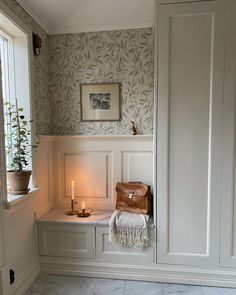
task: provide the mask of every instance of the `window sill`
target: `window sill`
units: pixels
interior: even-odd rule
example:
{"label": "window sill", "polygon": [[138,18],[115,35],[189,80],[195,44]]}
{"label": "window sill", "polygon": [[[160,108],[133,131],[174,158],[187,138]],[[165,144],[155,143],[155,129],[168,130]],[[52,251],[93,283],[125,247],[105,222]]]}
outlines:
{"label": "window sill", "polygon": [[36,196],[37,196],[38,192],[39,192],[39,188],[33,188],[35,189],[31,189],[27,194],[19,195],[13,195],[8,193],[7,198],[8,199],[5,203],[5,208],[8,209],[9,209],[14,206],[19,204],[20,203],[25,202],[32,199],[30,198]]}

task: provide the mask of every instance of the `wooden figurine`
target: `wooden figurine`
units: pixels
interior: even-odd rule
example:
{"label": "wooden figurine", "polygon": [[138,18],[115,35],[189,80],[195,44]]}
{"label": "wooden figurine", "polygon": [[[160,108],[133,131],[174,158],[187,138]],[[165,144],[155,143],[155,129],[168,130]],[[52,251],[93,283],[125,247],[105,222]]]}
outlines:
{"label": "wooden figurine", "polygon": [[132,127],[133,135],[137,135],[137,129],[136,129],[134,121],[131,121]]}

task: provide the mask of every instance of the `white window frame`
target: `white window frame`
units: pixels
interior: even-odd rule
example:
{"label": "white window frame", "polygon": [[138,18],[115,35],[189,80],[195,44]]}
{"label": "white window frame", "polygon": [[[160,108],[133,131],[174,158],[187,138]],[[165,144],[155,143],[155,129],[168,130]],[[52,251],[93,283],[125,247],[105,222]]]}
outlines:
{"label": "white window frame", "polygon": [[[13,42],[13,38],[0,29],[0,39],[3,39],[2,46],[0,46],[1,48],[4,47],[3,49],[4,53],[4,57],[3,59],[2,49],[1,52],[1,57],[2,65],[1,63],[2,69],[4,66],[4,71],[6,75],[6,79],[4,80],[2,84],[3,104],[6,102],[11,102],[9,103],[16,104],[10,99],[15,96],[15,74],[14,63]],[[9,132],[9,127],[6,126],[6,120],[5,120],[4,125],[5,132]],[[6,166],[8,169],[8,162],[10,161],[10,157],[6,155]],[[5,113],[4,115],[4,119],[10,119],[5,117]],[[5,93],[4,95],[4,91],[5,89]],[[11,75],[9,74],[12,73]],[[4,110],[4,105],[3,108]]]}
{"label": "white window frame", "polygon": [[[29,113],[28,120],[34,118],[34,111],[33,87],[33,67],[32,69],[33,61],[32,34],[32,30],[11,11],[4,3],[0,2],[0,23],[1,33],[6,35],[10,40],[9,53],[15,55],[16,51],[14,53],[16,43],[15,41],[17,38],[12,34],[10,32],[13,27],[21,31],[25,36],[27,45],[26,46],[27,57],[25,54],[25,60],[27,64],[27,90],[26,88],[27,93],[26,97],[28,97],[29,107],[28,113]],[[29,194],[22,196],[17,196],[12,200],[11,196],[7,195],[7,190],[6,177],[2,176],[3,180],[1,184],[3,193],[3,201],[8,208],[18,202],[17,197],[24,199],[33,193],[35,193],[37,185],[36,180],[36,161],[34,153],[32,153],[32,185],[31,183],[32,190]],[[35,143],[35,121],[31,125],[31,141]],[[4,160],[0,168],[6,171],[6,164]],[[15,87],[11,87],[11,91],[15,91],[15,93],[11,93],[14,98],[17,91]],[[16,85],[15,80],[18,77],[14,77],[10,81],[10,83]],[[10,30],[4,26],[8,22]],[[14,64],[10,64],[10,68],[12,65],[15,69],[15,61]],[[2,103],[2,98],[0,98],[0,103]],[[3,134],[0,134],[2,138]],[[0,132],[2,133],[2,129]]]}

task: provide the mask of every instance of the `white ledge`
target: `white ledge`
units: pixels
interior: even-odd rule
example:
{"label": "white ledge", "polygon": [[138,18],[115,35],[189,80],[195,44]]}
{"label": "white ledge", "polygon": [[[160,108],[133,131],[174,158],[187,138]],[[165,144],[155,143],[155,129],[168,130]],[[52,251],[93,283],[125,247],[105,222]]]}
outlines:
{"label": "white ledge", "polygon": [[74,140],[74,141],[78,140],[83,141],[111,141],[109,140],[118,141],[123,141],[121,140],[130,141],[153,141],[153,139],[154,135],[150,134],[152,135],[72,135],[52,136],[42,135],[38,135],[40,141],[57,141]]}
{"label": "white ledge", "polygon": [[96,225],[105,220],[105,224],[108,225],[109,221],[110,218],[113,212],[113,211],[94,210],[90,216],[86,218],[78,217],[75,215],[70,216],[66,214],[69,208],[67,209],[55,209],[48,212],[39,218],[37,220],[38,223],[46,222],[47,223],[70,223],[77,224],[92,225]]}
{"label": "white ledge", "polygon": [[[76,215],[71,216],[66,214],[67,210],[69,209],[65,209],[59,208],[61,209],[54,209],[48,212],[39,218],[37,218],[37,222],[40,223],[64,223],[83,225],[91,225],[108,226],[110,218],[114,210],[94,210],[89,217],[85,218],[79,217]],[[155,227],[153,223],[153,219],[151,216],[148,223],[150,227]]]}
{"label": "white ledge", "polygon": [[26,194],[19,195],[15,195],[8,193],[7,197],[7,201],[5,203],[5,207],[6,209],[10,209],[13,206],[18,204],[31,197],[35,195],[39,192],[39,188],[32,188],[34,189],[30,189],[30,191]]}

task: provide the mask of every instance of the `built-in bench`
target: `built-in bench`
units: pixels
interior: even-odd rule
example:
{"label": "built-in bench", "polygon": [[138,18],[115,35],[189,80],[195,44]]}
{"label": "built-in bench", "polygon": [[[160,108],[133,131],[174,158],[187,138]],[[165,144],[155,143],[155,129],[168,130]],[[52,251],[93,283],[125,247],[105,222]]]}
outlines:
{"label": "built-in bench", "polygon": [[115,244],[111,244],[108,240],[108,230],[109,220],[112,213],[111,211],[99,211],[93,212],[88,218],[82,218],[75,216],[70,216],[66,215],[64,210],[53,210],[44,215],[37,220],[38,228],[38,239],[40,260],[42,269],[47,268],[45,269],[53,268],[54,263],[66,265],[70,264],[71,269],[71,259],[72,257],[74,266],[78,266],[82,263],[88,263],[92,262],[95,265],[100,262],[111,264],[117,263],[134,265],[141,264],[149,264],[154,262],[153,232],[153,228],[150,221],[149,231],[150,235],[150,240],[149,247],[142,251],[130,248],[121,247]]}

